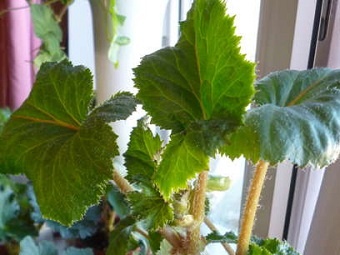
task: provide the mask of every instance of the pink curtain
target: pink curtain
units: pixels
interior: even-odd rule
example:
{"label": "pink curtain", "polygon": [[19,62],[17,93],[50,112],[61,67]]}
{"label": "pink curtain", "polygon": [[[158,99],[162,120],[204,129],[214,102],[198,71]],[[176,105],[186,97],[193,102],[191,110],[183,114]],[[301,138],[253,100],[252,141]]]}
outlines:
{"label": "pink curtain", "polygon": [[38,39],[34,35],[29,9],[25,0],[0,0],[0,10],[11,10],[0,17],[0,107],[8,106],[12,109],[18,108],[27,97],[34,81],[35,72],[32,62],[38,50],[40,43]]}

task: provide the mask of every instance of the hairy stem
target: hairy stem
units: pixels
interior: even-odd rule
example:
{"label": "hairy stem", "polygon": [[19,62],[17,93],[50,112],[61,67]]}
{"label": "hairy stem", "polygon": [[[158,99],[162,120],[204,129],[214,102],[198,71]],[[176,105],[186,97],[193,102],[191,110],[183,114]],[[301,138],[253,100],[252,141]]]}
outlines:
{"label": "hairy stem", "polygon": [[164,228],[159,230],[159,233],[171,244],[175,251],[176,250],[181,250],[182,248],[182,238],[179,234],[174,231],[169,227],[164,227]]}
{"label": "hairy stem", "polygon": [[[213,231],[219,232],[217,228],[215,226],[210,220],[209,218],[205,217],[204,220],[204,222],[209,229]],[[235,255],[235,253],[231,246],[226,242],[222,242],[221,244],[225,250],[229,255]]]}
{"label": "hairy stem", "polygon": [[190,254],[194,255],[199,254],[202,240],[201,241],[200,227],[204,219],[205,215],[205,208],[206,190],[206,186],[208,178],[208,171],[203,171],[205,172],[200,173],[196,184],[192,200],[190,207],[190,213],[193,217],[194,221],[194,225],[188,232],[188,255]]}
{"label": "hairy stem", "polygon": [[134,191],[133,187],[130,184],[117,170],[114,170],[113,175],[113,180],[116,184],[122,193],[125,194],[129,192]]}
{"label": "hairy stem", "polygon": [[257,163],[254,175],[251,182],[248,192],[246,204],[243,210],[243,214],[241,224],[239,238],[237,246],[236,255],[246,255],[248,251],[250,242],[251,235],[254,223],[256,211],[258,206],[260,196],[263,186],[265,178],[269,163],[261,160]]}

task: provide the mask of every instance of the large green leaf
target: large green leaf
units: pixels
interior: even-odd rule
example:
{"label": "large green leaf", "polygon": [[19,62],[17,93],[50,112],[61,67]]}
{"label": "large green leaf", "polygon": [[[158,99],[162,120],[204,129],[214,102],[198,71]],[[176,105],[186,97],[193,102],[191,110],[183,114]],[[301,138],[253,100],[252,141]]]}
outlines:
{"label": "large green leaf", "polygon": [[273,73],[257,82],[256,86],[257,92],[255,102],[258,106],[247,113],[244,126],[238,130],[232,138],[230,146],[225,148],[225,152],[232,157],[243,155],[255,162],[262,159],[274,164],[287,159],[301,166],[309,164],[321,167],[328,165],[337,158],[340,148],[340,70],[320,69],[303,71],[282,71]]}
{"label": "large green leaf", "polygon": [[[111,128],[105,121],[99,111],[95,110],[88,115],[89,106],[93,96],[92,85],[92,77],[88,69],[79,66],[75,67],[65,61],[59,64],[54,63],[44,64],[37,76],[37,80],[29,97],[24,103],[11,117],[3,131],[0,142],[0,168],[3,173],[24,173],[32,180],[37,199],[43,216],[60,222],[67,225],[81,218],[88,207],[98,202],[100,198],[104,193],[112,174],[112,158],[119,153],[116,143],[116,137]],[[135,104],[131,98],[129,110],[133,111]]]}
{"label": "large green leaf", "polygon": [[246,107],[249,103],[253,94],[254,64],[246,61],[239,51],[239,42],[240,38],[234,35],[233,18],[226,16],[226,9],[220,0],[197,0],[188,14],[186,21],[181,24],[181,36],[175,47],[165,48],[143,58],[141,65],[134,70],[136,76],[135,81],[139,91],[137,97],[141,99],[146,110],[151,114],[153,122],[163,128],[171,130],[176,133],[182,131],[194,122],[202,120],[226,120],[235,124],[240,124]]}
{"label": "large green leaf", "polygon": [[227,136],[242,123],[246,107],[250,102],[254,92],[253,84],[254,78],[254,64],[245,60],[244,56],[240,54],[239,47],[240,38],[234,35],[233,18],[226,15],[226,9],[221,0],[196,0],[187,16],[187,20],[181,24],[181,36],[176,46],[166,48],[144,57],[139,67],[134,69],[136,86],[139,90],[137,96],[142,102],[144,107],[152,117],[152,122],[165,129],[170,129],[175,135],[164,155],[164,159],[155,175],[156,182],[162,194],[168,197],[171,192],[184,187],[188,179],[194,177],[196,173],[206,170],[206,159],[203,155],[213,155],[219,147],[227,141]]}

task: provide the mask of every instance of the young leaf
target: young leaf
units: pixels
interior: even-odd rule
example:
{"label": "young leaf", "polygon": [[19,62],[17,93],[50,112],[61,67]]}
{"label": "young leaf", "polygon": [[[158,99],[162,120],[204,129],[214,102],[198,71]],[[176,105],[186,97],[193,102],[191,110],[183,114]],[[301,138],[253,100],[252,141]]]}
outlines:
{"label": "young leaf", "polygon": [[154,136],[149,128],[145,124],[143,119],[138,121],[138,125],[133,130],[130,136],[130,141],[128,145],[128,149],[124,155],[125,159],[125,165],[128,171],[127,179],[132,182],[138,183],[142,181],[151,183],[151,180],[156,169],[159,159],[159,155],[161,151],[162,147],[162,142],[158,135]]}
{"label": "young leaf", "polygon": [[187,180],[194,177],[196,173],[208,169],[209,158],[203,151],[200,146],[196,142],[196,137],[194,133],[191,133],[184,136],[182,134],[172,135],[171,141],[162,155],[163,159],[160,164],[159,167],[154,176],[154,180],[166,200],[168,200],[172,193],[187,187]]}
{"label": "young leaf", "polygon": [[111,254],[124,255],[130,250],[134,249],[139,246],[138,245],[137,241],[133,238],[131,234],[133,230],[135,222],[135,221],[132,217],[128,217],[123,219],[115,226],[115,229],[111,232],[109,242],[109,246],[107,250],[107,254]]}
{"label": "young leaf", "polygon": [[158,232],[149,231],[149,241],[150,247],[153,253],[155,254],[160,250],[162,241],[164,240],[160,233]]}
{"label": "young leaf", "polygon": [[96,117],[96,113],[102,113],[102,111],[94,111],[88,117],[88,109],[92,99],[92,77],[88,69],[79,66],[74,67],[68,62],[64,61],[58,64],[54,63],[44,64],[37,76],[37,80],[29,97],[23,104],[11,117],[4,129],[0,141],[0,166],[3,172],[16,174],[23,173],[32,181],[40,208],[44,217],[58,221],[65,225],[70,225],[81,218],[88,207],[98,202],[105,190],[112,173],[112,158],[119,153],[116,143],[116,137],[111,128],[102,117]]}
{"label": "young leaf", "polygon": [[131,93],[127,92],[121,92],[116,94],[108,100],[101,105],[97,107],[91,112],[90,116],[108,123],[128,118],[131,114],[136,109],[137,101]]}
{"label": "young leaf", "polygon": [[145,124],[143,119],[141,119],[131,133],[128,149],[124,155],[126,160],[125,164],[128,170],[127,178],[132,182],[134,182],[141,191],[131,192],[128,194],[128,198],[131,203],[133,213],[138,219],[145,220],[148,228],[157,229],[173,219],[173,211],[169,203],[165,202],[163,198],[158,191],[154,189],[153,184],[151,180],[158,166],[159,156],[162,146],[162,142],[158,135],[154,136],[149,128]]}
{"label": "young leaf", "polygon": [[174,216],[172,206],[167,202],[165,202],[161,195],[157,191],[150,187],[148,188],[144,187],[143,192],[130,192],[128,195],[129,200],[131,203],[133,213],[137,218],[141,219],[145,219],[147,227],[152,230],[156,230],[162,227],[170,221],[172,221]]}
{"label": "young leaf", "polygon": [[181,24],[181,36],[175,47],[166,48],[144,57],[139,67],[134,69],[136,86],[139,90],[137,98],[141,100],[144,107],[152,117],[152,122],[165,129],[170,129],[173,135],[172,140],[163,156],[163,160],[155,175],[155,180],[162,195],[168,198],[172,192],[185,187],[188,180],[198,173],[207,169],[207,155],[212,156],[220,146],[227,141],[227,136],[243,123],[243,114],[254,92],[253,84],[254,78],[254,64],[245,60],[244,56],[240,54],[239,47],[240,38],[234,35],[233,18],[226,16],[226,9],[221,0],[196,0],[187,16],[187,20]]}
{"label": "young leaf", "polygon": [[287,159],[301,166],[309,164],[321,167],[328,165],[337,158],[340,150],[340,70],[320,69],[303,71],[282,71],[273,73],[257,82],[256,87],[258,92],[255,97],[255,102],[260,106],[249,111],[246,116],[245,125],[236,132],[231,139],[230,145],[225,148],[224,152],[232,157],[237,157],[242,154],[247,158],[255,162],[262,159],[274,164]]}

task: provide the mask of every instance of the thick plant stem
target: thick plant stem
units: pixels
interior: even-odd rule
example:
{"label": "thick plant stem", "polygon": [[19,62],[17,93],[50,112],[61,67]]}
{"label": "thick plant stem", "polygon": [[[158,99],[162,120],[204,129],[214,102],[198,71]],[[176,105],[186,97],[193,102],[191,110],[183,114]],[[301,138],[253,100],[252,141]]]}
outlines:
{"label": "thick plant stem", "polygon": [[259,161],[256,166],[255,172],[250,185],[248,193],[247,198],[246,204],[243,210],[243,214],[242,219],[240,231],[239,238],[237,246],[236,255],[246,255],[248,251],[250,240],[255,218],[256,211],[258,206],[260,196],[263,186],[265,178],[269,163],[263,161]]}
{"label": "thick plant stem", "polygon": [[191,204],[190,209],[190,213],[193,217],[194,221],[194,225],[188,232],[188,250],[187,254],[194,255],[199,254],[200,250],[202,246],[201,244],[202,242],[200,232],[200,227],[205,217],[205,208],[206,190],[206,186],[208,178],[208,171],[203,171],[205,172],[200,173],[196,184]]}

